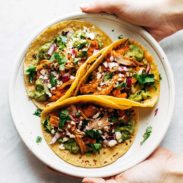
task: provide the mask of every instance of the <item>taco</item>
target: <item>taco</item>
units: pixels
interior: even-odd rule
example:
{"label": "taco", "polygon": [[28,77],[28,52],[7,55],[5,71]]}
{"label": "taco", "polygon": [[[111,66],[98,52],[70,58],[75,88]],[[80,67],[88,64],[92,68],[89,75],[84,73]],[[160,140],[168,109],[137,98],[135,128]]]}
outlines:
{"label": "taco", "polygon": [[83,95],[81,96],[73,97],[66,99],[59,103],[58,102],[44,109],[41,116],[43,135],[50,148],[62,159],[70,164],[81,167],[100,167],[108,165],[115,161],[128,151],[134,140],[137,129],[137,111],[131,108],[126,110],[121,106],[101,96],[93,95]]}
{"label": "taco", "polygon": [[76,73],[79,68],[90,56],[94,54],[97,59],[101,54],[100,50],[111,43],[111,39],[101,30],[97,27],[89,22],[73,20],[66,21],[60,22],[49,27],[41,33],[37,37],[31,44],[27,51],[24,62],[24,77],[26,90],[28,95],[37,106],[42,109],[48,104],[56,101],[67,92],[76,77]]}
{"label": "taco", "polygon": [[91,94],[98,95],[103,95],[103,97],[107,98],[116,102],[119,104],[124,105],[148,107],[154,106],[158,100],[160,88],[160,78],[159,74],[158,69],[153,58],[143,46],[133,40],[127,39],[121,39],[114,42],[109,46],[105,50],[101,56],[95,62],[87,63],[83,66],[79,72],[85,73],[80,79],[75,90],[72,95],[80,94],[81,95]]}

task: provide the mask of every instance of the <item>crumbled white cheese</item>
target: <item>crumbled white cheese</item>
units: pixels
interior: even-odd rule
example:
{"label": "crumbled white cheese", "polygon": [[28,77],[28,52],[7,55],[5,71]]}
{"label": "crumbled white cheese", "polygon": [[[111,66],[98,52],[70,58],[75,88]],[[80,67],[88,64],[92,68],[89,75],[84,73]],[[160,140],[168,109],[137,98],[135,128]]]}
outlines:
{"label": "crumbled white cheese", "polygon": [[47,74],[47,71],[44,69],[43,69],[39,72],[43,75]]}
{"label": "crumbled white cheese", "polygon": [[92,41],[95,37],[95,36],[94,32],[86,32],[86,37],[91,39]]}
{"label": "crumbled white cheese", "polygon": [[106,62],[103,63],[104,67],[108,68],[106,67],[108,67],[108,63]]}
{"label": "crumbled white cheese", "polygon": [[71,75],[70,78],[72,80],[76,79],[75,78],[75,76]]}
{"label": "crumbled white cheese", "polygon": [[94,55],[100,51],[95,49],[94,49],[93,53]]}
{"label": "crumbled white cheese", "polygon": [[64,150],[65,149],[64,144],[60,144],[62,145],[59,145],[59,149]]}
{"label": "crumbled white cheese", "polygon": [[117,141],[121,140],[122,135],[121,134],[120,132],[115,132],[115,134]]}
{"label": "crumbled white cheese", "polygon": [[47,86],[49,88],[51,88],[52,87],[50,83],[48,83]]}
{"label": "crumbled white cheese", "polygon": [[51,131],[51,134],[54,134],[55,132],[55,130],[53,128]]}
{"label": "crumbled white cheese", "polygon": [[124,77],[124,75],[120,73],[117,75],[121,78],[122,77]]}
{"label": "crumbled white cheese", "polygon": [[101,73],[97,72],[97,79],[100,79],[102,75]]}
{"label": "crumbled white cheese", "polygon": [[68,137],[64,137],[62,141],[65,142],[69,140],[69,138]]}
{"label": "crumbled white cheese", "polygon": [[72,123],[70,124],[75,125],[75,122],[73,121],[70,122]]}
{"label": "crumbled white cheese", "polygon": [[120,66],[117,64],[119,63],[113,62],[109,62],[111,63],[108,63],[109,68],[112,69],[114,67]]}
{"label": "crumbled white cheese", "polygon": [[110,56],[110,60],[111,62],[114,61],[114,57],[112,56]]}
{"label": "crumbled white cheese", "polygon": [[72,134],[68,131],[66,131],[66,135],[67,135],[71,138],[75,138],[75,135]]}
{"label": "crumbled white cheese", "polygon": [[108,146],[112,147],[116,145],[117,143],[117,141],[115,140],[112,140],[108,141]]}

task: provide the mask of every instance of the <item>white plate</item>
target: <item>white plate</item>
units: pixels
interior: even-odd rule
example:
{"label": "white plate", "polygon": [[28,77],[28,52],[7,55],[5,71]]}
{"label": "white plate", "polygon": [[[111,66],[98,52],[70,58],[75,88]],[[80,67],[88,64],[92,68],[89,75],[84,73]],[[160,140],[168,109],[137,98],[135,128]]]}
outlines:
{"label": "white plate", "polygon": [[[147,32],[140,28],[124,22],[113,16],[102,14],[84,14],[80,13],[72,15],[63,18],[59,18],[51,23],[42,27],[44,28],[54,23],[65,20],[72,19],[85,20],[93,23],[103,30],[114,40],[116,40],[118,36],[122,34],[126,37],[133,38],[145,46],[154,57],[158,66],[162,78],[161,85],[160,100],[155,108],[151,109],[140,110],[140,123],[138,133],[134,143],[130,149],[126,154],[110,165],[100,168],[84,168],[76,167],[67,163],[56,156],[48,146],[44,140],[39,144],[36,143],[36,136],[42,136],[40,125],[40,119],[33,115],[36,108],[28,98],[27,98],[24,86],[23,77],[23,59],[27,48],[31,41],[41,30],[38,31],[35,36],[28,41],[17,60],[11,80],[9,91],[9,101],[12,115],[16,128],[25,144],[38,158],[49,166],[56,170],[73,176],[82,177],[86,176],[93,177],[104,177],[111,176],[126,170],[147,158],[156,148],[158,146],[165,135],[170,123],[174,107],[174,84],[173,75],[167,58],[160,46]],[[142,145],[139,145],[143,138],[143,135],[148,125],[152,125],[152,133],[149,139]],[[154,114],[156,108],[160,109],[155,117]]]}

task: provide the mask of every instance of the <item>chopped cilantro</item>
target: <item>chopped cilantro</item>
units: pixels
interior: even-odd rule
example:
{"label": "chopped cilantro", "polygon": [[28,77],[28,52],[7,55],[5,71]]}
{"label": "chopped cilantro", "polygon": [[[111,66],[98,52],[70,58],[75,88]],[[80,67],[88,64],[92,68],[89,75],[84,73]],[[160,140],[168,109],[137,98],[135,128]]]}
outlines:
{"label": "chopped cilantro", "polygon": [[90,130],[86,130],[85,133],[86,136],[92,138],[92,139],[96,139],[98,141],[102,140],[101,134],[100,134],[98,130],[92,130],[94,129]]}
{"label": "chopped cilantro", "polygon": [[31,65],[26,69],[25,74],[28,75],[29,81],[31,84],[35,78],[36,74],[36,67],[32,65]]}
{"label": "chopped cilantro", "polygon": [[78,64],[78,63],[80,59],[78,58],[74,58],[73,62],[75,63],[73,64]]}
{"label": "chopped cilantro", "polygon": [[118,120],[117,116],[113,116],[109,118],[109,121],[115,123],[113,122],[118,122]]}
{"label": "chopped cilantro", "polygon": [[42,137],[38,136],[37,135],[36,142],[37,143],[41,143],[42,139]]}
{"label": "chopped cilantro", "polygon": [[62,110],[61,110],[59,114],[60,121],[59,122],[59,128],[62,129],[63,128],[65,123],[69,120],[70,120],[69,113],[70,112],[66,109]]}
{"label": "chopped cilantro", "polygon": [[118,39],[122,39],[123,37],[122,33],[121,35],[118,36]]}
{"label": "chopped cilantro", "polygon": [[87,56],[88,54],[86,50],[84,50],[78,53],[80,54],[78,56],[82,58]]}
{"label": "chopped cilantro", "polygon": [[67,37],[62,35],[60,36],[59,36],[55,39],[55,43],[59,46],[59,50],[63,50],[66,46],[67,41]]}
{"label": "chopped cilantro", "polygon": [[147,84],[154,84],[155,80],[154,78],[154,74],[135,74],[134,76],[137,80],[139,83],[140,84],[142,85]]}
{"label": "chopped cilantro", "polygon": [[52,128],[49,123],[47,118],[43,123],[43,126],[46,132],[51,133]]}
{"label": "chopped cilantro", "polygon": [[126,87],[128,85],[124,82],[119,83],[116,87],[117,89],[121,89]]}
{"label": "chopped cilantro", "polygon": [[145,133],[143,135],[143,139],[140,144],[142,145],[150,136],[152,132],[152,127],[150,126],[149,125],[146,129]]}
{"label": "chopped cilantro", "polygon": [[70,150],[68,151],[74,154],[77,154],[80,150],[79,146],[77,144],[74,139],[71,139],[64,143],[64,146],[66,150]]}
{"label": "chopped cilantro", "polygon": [[40,117],[40,115],[42,111],[41,109],[37,109],[33,114],[34,115]]}
{"label": "chopped cilantro", "polygon": [[52,55],[51,60],[52,61],[53,60],[57,60],[58,63],[60,67],[59,66],[60,70],[64,70],[65,69],[65,65],[67,61],[65,57],[62,55],[61,55],[57,52],[56,52]]}
{"label": "chopped cilantro", "polygon": [[50,82],[52,87],[55,87],[57,85],[57,81],[56,77],[52,74],[50,74]]}
{"label": "chopped cilantro", "polygon": [[113,75],[113,73],[106,73],[104,76],[104,81],[108,81],[106,80],[112,79]]}
{"label": "chopped cilantro", "polygon": [[96,144],[87,144],[88,150],[87,149],[88,152],[86,153],[95,153],[99,152],[102,147],[103,146],[99,143],[94,143]]}

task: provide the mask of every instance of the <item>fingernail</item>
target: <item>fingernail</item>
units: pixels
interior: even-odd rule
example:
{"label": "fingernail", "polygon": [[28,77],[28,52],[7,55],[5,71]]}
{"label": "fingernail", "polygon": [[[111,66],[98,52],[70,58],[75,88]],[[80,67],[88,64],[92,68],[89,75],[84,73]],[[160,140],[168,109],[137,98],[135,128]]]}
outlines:
{"label": "fingernail", "polygon": [[91,5],[88,3],[83,3],[79,6],[83,9],[85,9],[89,7]]}

